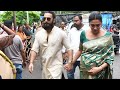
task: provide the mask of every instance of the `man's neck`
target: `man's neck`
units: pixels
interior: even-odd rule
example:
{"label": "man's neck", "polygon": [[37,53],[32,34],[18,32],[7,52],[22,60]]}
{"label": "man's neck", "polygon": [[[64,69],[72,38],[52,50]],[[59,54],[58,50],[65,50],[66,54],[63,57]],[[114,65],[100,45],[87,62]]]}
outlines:
{"label": "man's neck", "polygon": [[82,22],[77,29],[80,30],[84,25]]}

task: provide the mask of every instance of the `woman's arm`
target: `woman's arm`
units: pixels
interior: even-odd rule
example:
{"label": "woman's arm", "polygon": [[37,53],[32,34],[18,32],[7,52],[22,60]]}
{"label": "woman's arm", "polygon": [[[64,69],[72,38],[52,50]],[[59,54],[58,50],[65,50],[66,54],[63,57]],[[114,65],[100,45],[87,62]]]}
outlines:
{"label": "woman's arm", "polygon": [[101,71],[109,65],[107,63],[103,63],[102,65],[98,67],[94,67],[89,70],[88,73],[91,75],[95,75]]}
{"label": "woman's arm", "polygon": [[10,35],[14,34],[15,36],[15,32],[14,32],[3,24],[0,24],[0,27],[9,35]]}

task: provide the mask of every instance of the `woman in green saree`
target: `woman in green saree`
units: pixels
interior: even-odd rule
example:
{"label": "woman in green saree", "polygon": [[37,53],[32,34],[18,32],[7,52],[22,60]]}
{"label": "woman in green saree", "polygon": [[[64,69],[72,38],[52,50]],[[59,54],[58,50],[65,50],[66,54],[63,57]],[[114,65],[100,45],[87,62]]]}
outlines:
{"label": "woman in green saree", "polygon": [[113,41],[111,33],[108,32],[102,29],[101,30],[102,22],[102,18],[100,14],[101,13],[93,12],[89,17],[89,24],[90,28],[89,30],[85,30],[81,33],[80,38],[80,46],[78,51],[73,59],[74,60],[70,63],[74,63],[81,55],[80,68],[80,79],[112,79],[112,70],[111,66],[113,63],[114,58],[114,54]]}

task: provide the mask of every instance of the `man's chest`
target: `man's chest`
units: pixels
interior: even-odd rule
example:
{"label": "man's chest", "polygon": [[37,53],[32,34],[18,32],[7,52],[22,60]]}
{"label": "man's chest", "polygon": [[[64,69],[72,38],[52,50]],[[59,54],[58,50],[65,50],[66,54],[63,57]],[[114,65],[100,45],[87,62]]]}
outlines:
{"label": "man's chest", "polygon": [[40,46],[53,46],[51,47],[58,45],[62,43],[62,39],[61,35],[56,33],[57,34],[49,34],[51,35],[45,34],[40,36],[39,38],[39,42]]}

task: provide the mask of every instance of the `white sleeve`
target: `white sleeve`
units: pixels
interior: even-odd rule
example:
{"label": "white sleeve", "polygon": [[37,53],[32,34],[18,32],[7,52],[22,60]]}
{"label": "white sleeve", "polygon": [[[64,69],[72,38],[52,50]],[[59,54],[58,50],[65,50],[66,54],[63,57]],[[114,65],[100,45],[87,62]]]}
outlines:
{"label": "white sleeve", "polygon": [[39,41],[37,37],[38,34],[36,34],[35,37],[35,41],[34,42],[31,50],[35,51],[37,54],[39,51]]}
{"label": "white sleeve", "polygon": [[68,37],[65,32],[64,34],[63,32],[63,44],[67,50],[70,50],[71,49],[70,44],[70,42]]}

